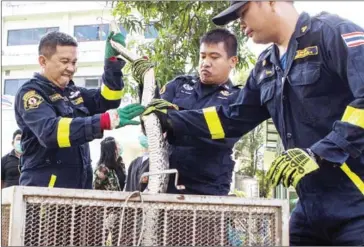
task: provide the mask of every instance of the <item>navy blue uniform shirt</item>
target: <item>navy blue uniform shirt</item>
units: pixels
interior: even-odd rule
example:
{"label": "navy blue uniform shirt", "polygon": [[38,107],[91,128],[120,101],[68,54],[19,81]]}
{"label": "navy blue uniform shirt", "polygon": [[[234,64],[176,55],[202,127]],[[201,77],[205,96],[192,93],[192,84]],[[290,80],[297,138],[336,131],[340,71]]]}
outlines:
{"label": "navy blue uniform shirt", "polygon": [[[239,138],[228,138],[221,140],[212,140],[209,138],[201,138],[188,135],[184,135],[174,139],[170,138],[171,149],[170,160],[170,167],[178,169],[180,177],[180,183],[186,186],[187,193],[200,194],[225,195],[229,192],[233,169],[235,162],[231,159],[233,145],[237,142]],[[235,101],[238,94],[239,88],[234,86],[230,80],[223,84],[219,85],[207,85],[202,83],[198,77],[190,76],[179,76],[164,86],[160,92],[162,98],[177,105],[180,110],[190,110],[221,105],[222,106],[227,106]]]}
{"label": "navy blue uniform shirt", "polygon": [[107,110],[119,107],[123,85],[121,69],[125,62],[120,60],[114,61],[106,60],[102,80],[103,86],[98,89],[88,89],[76,86],[71,80],[64,90],[59,88],[37,72],[32,79],[24,84],[17,93],[15,101],[15,113],[17,123],[23,133],[21,143],[24,151],[21,160],[22,173],[20,179],[20,185],[48,186],[52,174],[56,176],[55,187],[92,188],[92,176],[90,152],[88,143],[96,138],[103,138],[103,132],[100,126],[100,115]]}

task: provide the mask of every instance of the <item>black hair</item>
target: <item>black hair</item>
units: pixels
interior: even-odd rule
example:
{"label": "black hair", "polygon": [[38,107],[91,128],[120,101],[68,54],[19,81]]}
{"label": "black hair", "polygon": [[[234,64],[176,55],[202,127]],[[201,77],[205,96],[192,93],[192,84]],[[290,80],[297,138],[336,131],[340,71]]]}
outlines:
{"label": "black hair", "polygon": [[102,164],[109,168],[110,169],[116,169],[119,165],[117,158],[116,149],[117,149],[116,142],[114,138],[115,137],[107,137],[100,143],[101,147],[101,151],[100,158],[97,164],[98,166]]}
{"label": "black hair", "polygon": [[13,133],[13,137],[12,140],[14,140],[17,134],[18,135],[22,135],[22,131],[19,129],[18,129]]}
{"label": "black hair", "polygon": [[71,36],[65,33],[57,31],[53,31],[46,34],[41,38],[38,48],[38,54],[41,55],[45,56],[49,59],[56,51],[56,47],[59,46],[72,46],[77,47],[78,45],[76,40]]}
{"label": "black hair", "polygon": [[208,31],[200,40],[200,46],[202,43],[209,44],[217,44],[221,42],[225,43],[224,44],[225,50],[227,53],[228,57],[236,56],[237,54],[237,39],[235,35],[228,30],[224,28],[219,28]]}

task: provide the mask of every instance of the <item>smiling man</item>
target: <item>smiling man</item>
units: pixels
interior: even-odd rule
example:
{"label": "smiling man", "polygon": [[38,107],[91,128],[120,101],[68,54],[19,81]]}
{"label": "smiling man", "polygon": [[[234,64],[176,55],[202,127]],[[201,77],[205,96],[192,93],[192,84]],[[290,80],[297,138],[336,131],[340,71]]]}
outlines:
{"label": "smiling man", "polygon": [[[239,18],[242,31],[258,44],[273,44],[261,54],[235,104],[228,106],[217,106],[212,108],[192,111],[161,111],[167,107],[153,103],[146,109],[146,113],[155,112],[164,124],[164,129],[173,129],[174,135],[196,135],[221,140],[227,137],[234,137],[243,135],[265,120],[272,118],[281,138],[286,151],[275,159],[269,170],[267,176],[275,186],[281,183],[286,187],[294,186],[299,196],[299,201],[290,218],[290,245],[337,245],[364,245],[364,54],[364,29],[351,21],[329,13],[323,13],[312,17],[305,13],[299,14],[291,1],[232,1],[231,6],[213,19],[216,25],[224,25]],[[214,125],[209,124],[208,119],[214,116]]]}
{"label": "smiling man", "polygon": [[73,37],[61,32],[51,32],[42,37],[39,46],[39,56],[38,60],[41,67],[41,73],[35,73],[34,77],[20,88],[15,98],[15,111],[17,123],[23,133],[21,141],[22,151],[20,185],[29,186],[76,188],[92,189],[92,171],[89,147],[88,143],[96,138],[102,138],[104,130],[109,130],[122,127],[131,124],[139,124],[131,119],[143,112],[143,107],[138,104],[129,105],[124,108],[114,109],[119,106],[122,95],[123,82],[121,70],[126,63],[122,60],[115,57],[119,54],[110,46],[110,39],[125,45],[124,38],[120,33],[116,34],[111,33],[106,42],[104,72],[102,76],[102,87],[98,89],[87,89],[76,86],[72,80],[73,76],[76,71],[78,58],[77,51],[78,44]]}

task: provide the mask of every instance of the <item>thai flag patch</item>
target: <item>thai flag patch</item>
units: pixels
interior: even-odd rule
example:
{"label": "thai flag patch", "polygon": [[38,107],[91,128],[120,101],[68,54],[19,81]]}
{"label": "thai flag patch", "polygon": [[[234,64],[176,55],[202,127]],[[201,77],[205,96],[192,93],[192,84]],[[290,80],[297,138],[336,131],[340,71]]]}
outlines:
{"label": "thai flag patch", "polygon": [[344,41],[348,47],[354,47],[362,45],[364,45],[364,32],[353,32],[351,33],[343,34],[341,35]]}

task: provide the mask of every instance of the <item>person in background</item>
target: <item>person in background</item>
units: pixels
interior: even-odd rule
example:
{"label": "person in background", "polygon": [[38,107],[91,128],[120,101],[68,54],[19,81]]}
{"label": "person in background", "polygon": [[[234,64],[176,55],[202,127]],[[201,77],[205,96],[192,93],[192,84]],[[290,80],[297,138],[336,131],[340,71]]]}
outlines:
{"label": "person in background", "polygon": [[138,137],[140,145],[143,149],[143,155],[133,160],[129,166],[126,187],[126,191],[143,191],[146,189],[148,181],[148,177],[145,177],[141,183],[140,182],[141,175],[145,172],[149,172],[149,160],[148,141],[147,137],[145,135],[141,135]]}
{"label": "person in background", "polygon": [[19,170],[20,161],[20,157],[23,153],[22,148],[20,143],[22,132],[19,128],[18,130],[17,130],[13,133],[13,137],[12,142],[13,150],[9,153],[2,157],[1,162],[1,188],[5,188],[7,187],[19,185],[20,169]]}
{"label": "person in background", "polygon": [[112,137],[106,137],[101,143],[101,153],[100,158],[97,164],[94,174],[93,188],[97,190],[102,190],[123,191],[125,184],[126,177],[125,168],[125,164],[124,164],[121,156],[123,151],[122,146]]}

